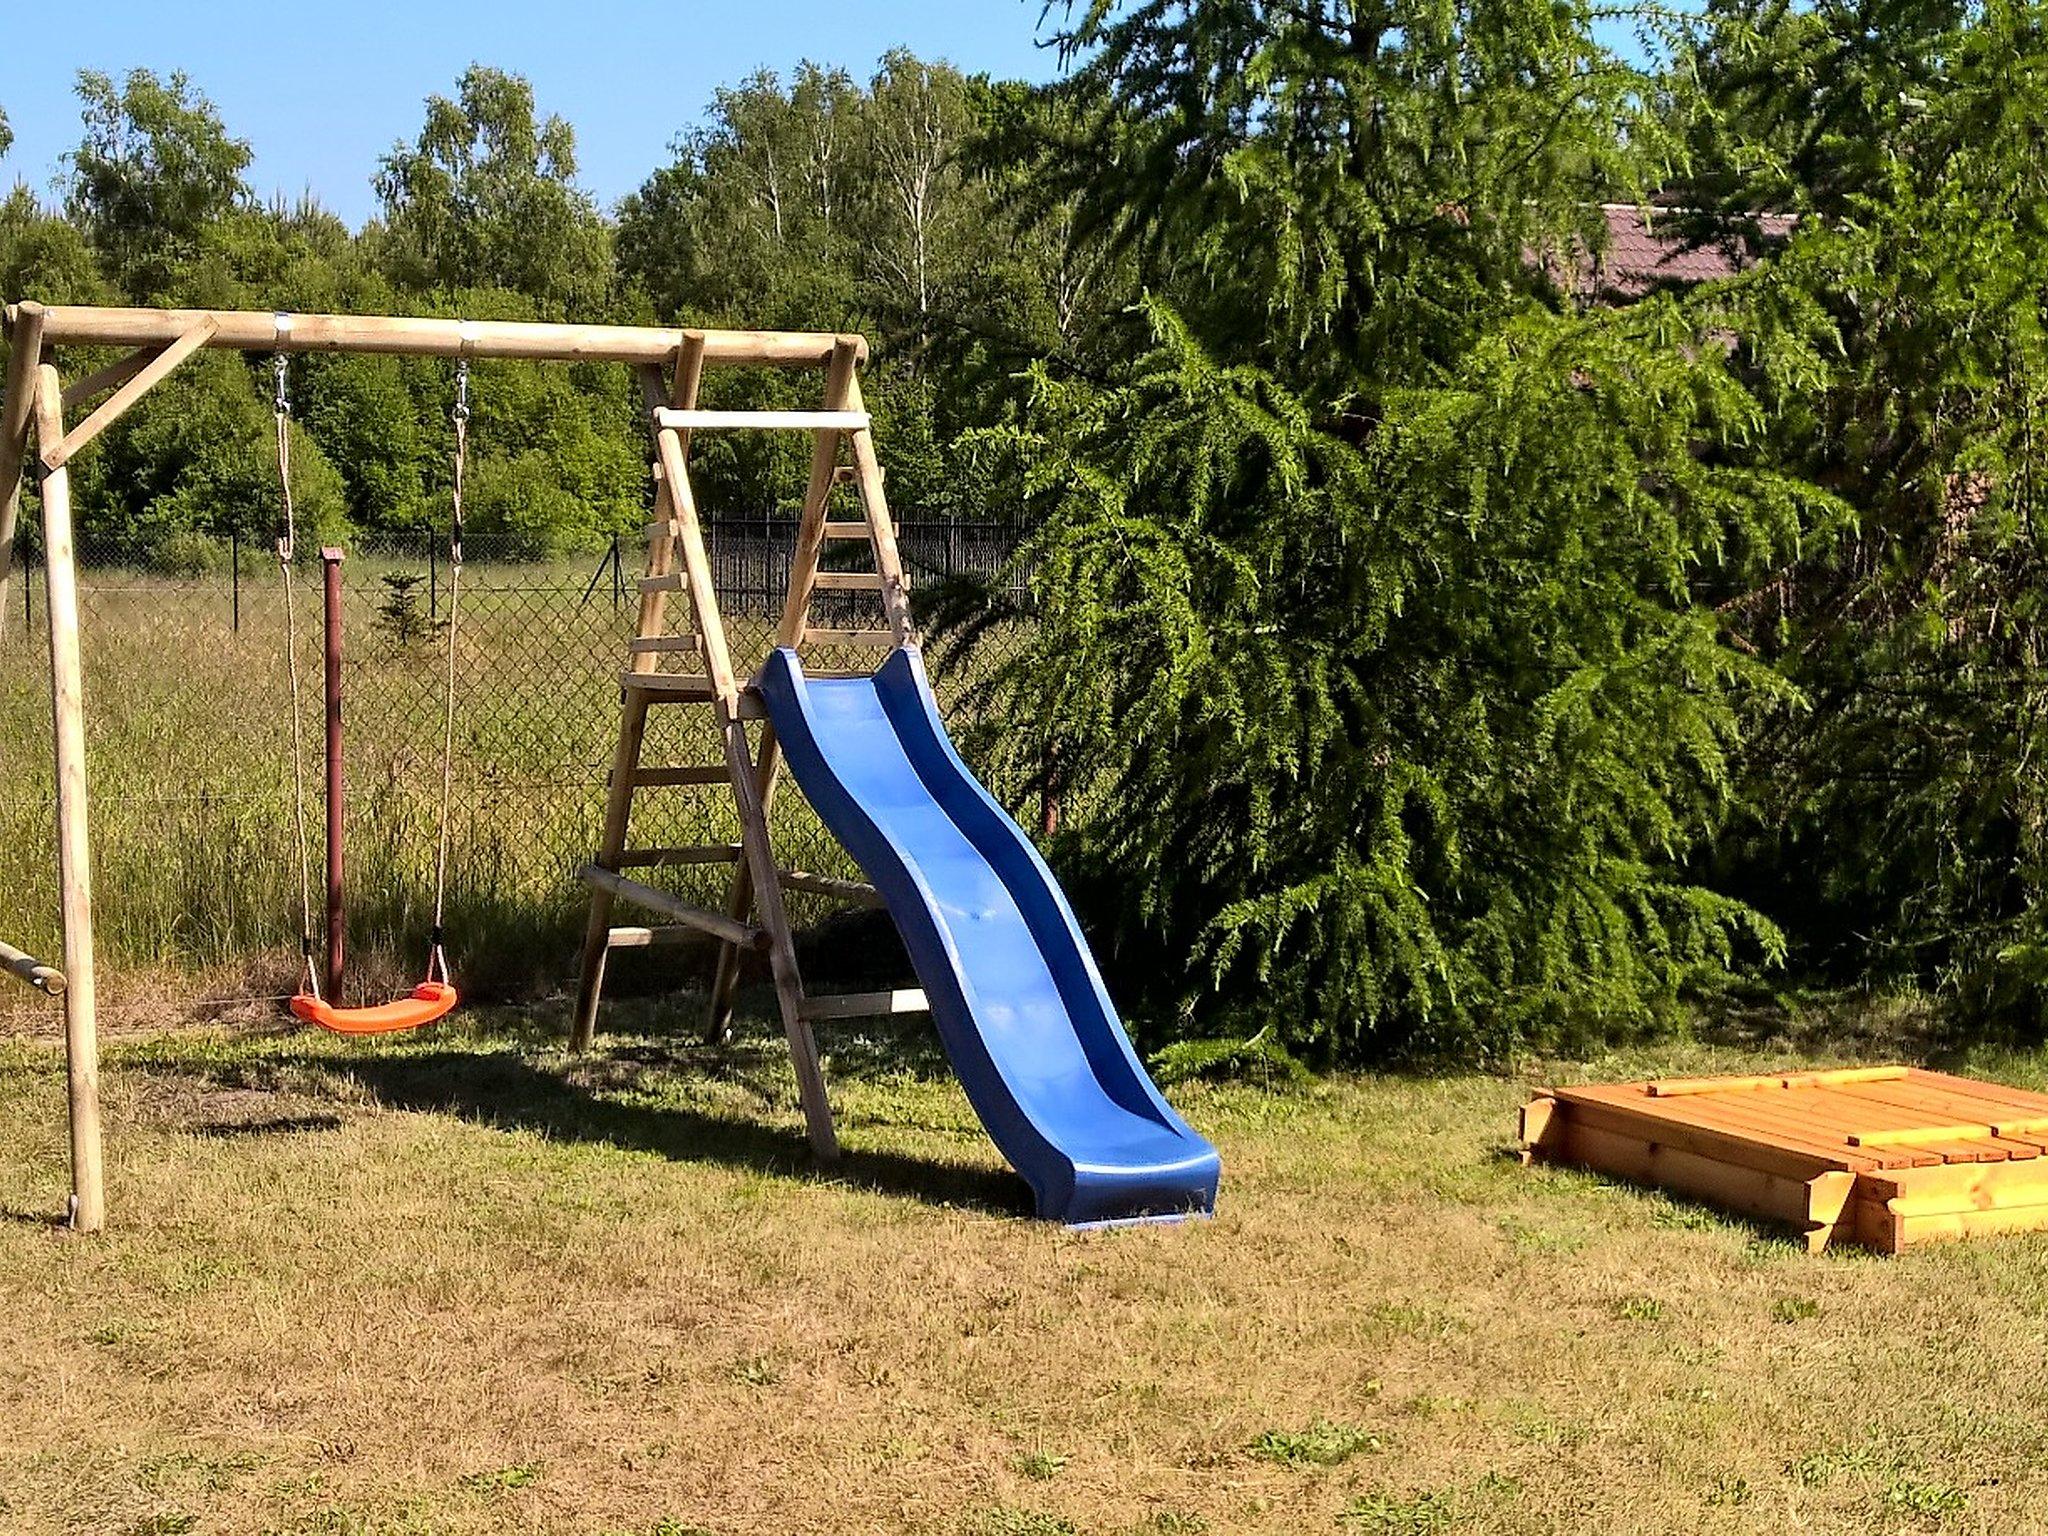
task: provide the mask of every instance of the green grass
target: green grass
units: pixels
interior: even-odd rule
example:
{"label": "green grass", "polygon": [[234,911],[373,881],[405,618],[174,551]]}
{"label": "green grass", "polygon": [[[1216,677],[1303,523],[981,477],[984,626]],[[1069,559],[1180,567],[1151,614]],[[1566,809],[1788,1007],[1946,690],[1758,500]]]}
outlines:
{"label": "green grass", "polygon": [[[600,1051],[578,1060],[560,1050],[561,1010],[472,1015],[427,1037],[364,1046],[293,1034],[215,1029],[113,1040],[106,1055],[111,1230],[78,1240],[48,1224],[65,1186],[60,1053],[45,1039],[0,1040],[0,1528],[30,1536],[69,1531],[718,1533],[1231,1532],[1922,1532],[2037,1529],[2048,1500],[2048,1392],[2038,1371],[2038,1319],[2048,1312],[2048,1236],[1811,1259],[1791,1237],[1614,1181],[1512,1160],[1514,1112],[1536,1080],[1781,1068],[1804,1054],[1669,1046],[1498,1077],[1339,1076],[1288,1087],[1187,1083],[1174,1097],[1225,1156],[1223,1203],[1212,1222],[1077,1234],[1036,1223],[923,1034],[825,1036],[847,1157],[829,1170],[810,1162],[784,1052],[758,1015],[729,1052],[692,1045],[693,1000],[616,1007]],[[1987,1056],[1951,1064],[2039,1087],[2048,1058]]]}

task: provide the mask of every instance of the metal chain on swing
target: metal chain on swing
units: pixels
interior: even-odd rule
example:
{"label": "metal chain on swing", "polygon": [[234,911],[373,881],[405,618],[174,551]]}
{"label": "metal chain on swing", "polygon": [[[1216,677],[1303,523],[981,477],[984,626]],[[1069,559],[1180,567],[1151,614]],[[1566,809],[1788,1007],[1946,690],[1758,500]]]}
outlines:
{"label": "metal chain on swing", "polygon": [[291,326],[290,317],[280,314],[275,321],[277,348],[273,360],[274,398],[273,402],[279,493],[279,519],[275,547],[283,586],[293,783],[293,803],[299,883],[300,946],[304,987],[310,996],[320,999],[319,971],[314,959],[310,867],[310,838],[307,818],[300,674],[297,655],[293,571],[295,556],[295,515],[291,485],[290,405],[288,391],[288,355],[282,346]]}
{"label": "metal chain on swing", "polygon": [[444,721],[439,816],[428,980],[451,981],[445,951],[445,901],[452,801],[452,771],[461,575],[463,564],[463,505],[468,431],[470,363],[466,355],[459,358],[455,378],[455,401],[451,414],[454,436],[451,495],[449,612],[444,700]]}

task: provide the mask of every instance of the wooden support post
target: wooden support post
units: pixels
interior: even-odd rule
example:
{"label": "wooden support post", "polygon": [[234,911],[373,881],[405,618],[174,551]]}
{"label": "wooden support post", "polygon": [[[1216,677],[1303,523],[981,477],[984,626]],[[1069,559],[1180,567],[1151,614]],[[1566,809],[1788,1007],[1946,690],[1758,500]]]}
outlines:
{"label": "wooden support post", "polygon": [[[856,482],[874,544],[877,569],[881,577],[882,601],[887,621],[900,646],[916,643],[910,613],[907,586],[884,489],[884,477],[868,430],[852,433],[852,450]],[[852,382],[848,404],[852,410],[866,410],[857,377]]]}
{"label": "wooden support post", "polygon": [[733,790],[760,926],[769,936],[769,956],[784,1030],[790,1049],[812,1150],[822,1159],[836,1159],[838,1149],[815,1035],[804,1013],[801,977],[775,866],[763,803],[757,790],[757,765],[745,733],[740,696],[678,430],[664,427],[657,433],[657,449],[677,530],[676,541],[683,559],[685,581],[703,651]]}
{"label": "wooden support post", "polygon": [[[79,619],[68,471],[61,466],[43,474],[42,493],[57,795],[59,876],[66,987],[64,996],[72,1171],[70,1225],[79,1232],[99,1231],[105,1218],[97,1052],[88,805]],[[37,370],[36,419],[39,450],[63,440],[62,383],[56,368],[44,364]]]}
{"label": "wooden support post", "polygon": [[40,305],[25,303],[16,308],[10,334],[11,348],[4,398],[0,405],[0,640],[5,638],[8,610],[7,595],[12,569],[20,503],[22,474],[31,422],[36,411],[37,371],[41,359],[44,312]]}
{"label": "wooden support post", "polygon": [[[597,865],[616,874],[618,857],[625,844],[636,783],[635,775],[645,734],[646,716],[652,695],[641,689],[624,690],[619,737],[616,743]],[[571,1048],[586,1051],[593,1041],[610,945],[608,939],[614,892],[600,885],[593,887],[581,958],[578,997],[572,1024]],[[694,407],[701,384],[704,350],[701,338],[694,344],[686,340],[678,352],[671,402],[678,408]],[[667,588],[643,585],[635,634],[640,638],[659,637],[665,626]],[[675,539],[672,529],[649,533],[647,571],[650,578],[663,578],[673,572]],[[665,392],[660,367],[648,363],[638,371],[644,396],[657,403]],[[674,522],[674,506],[669,483],[664,479],[657,484],[656,523]],[[653,672],[660,658],[657,652],[635,650],[628,666],[633,673]]]}
{"label": "wooden support post", "polygon": [[[810,601],[824,540],[831,490],[836,480],[842,431],[821,429],[816,433],[813,460],[802,506],[785,602],[774,644],[799,648],[805,640]],[[721,947],[712,986],[706,1036],[716,1044],[730,1036],[732,1010],[743,958],[737,948]],[[844,341],[833,352],[825,377],[824,404],[828,412],[840,412],[855,395],[856,348]],[[764,724],[755,769],[755,793],[765,819],[772,807],[782,761],[772,726]],[[745,918],[753,901],[753,871],[745,863],[736,870],[728,898],[728,914],[737,920]]]}

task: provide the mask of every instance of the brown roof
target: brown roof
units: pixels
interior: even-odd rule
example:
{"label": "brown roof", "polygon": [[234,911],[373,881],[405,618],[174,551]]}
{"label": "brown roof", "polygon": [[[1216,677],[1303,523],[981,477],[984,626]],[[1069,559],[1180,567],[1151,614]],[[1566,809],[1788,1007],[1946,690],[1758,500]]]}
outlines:
{"label": "brown roof", "polygon": [[1580,297],[1603,303],[1629,302],[1661,287],[1690,285],[1731,275],[1753,264],[1758,253],[1750,244],[1753,233],[1760,232],[1766,242],[1777,243],[1790,236],[1796,221],[1794,215],[1763,213],[1744,215],[1741,228],[1731,226],[1724,239],[1702,245],[1689,244],[1683,229],[1683,210],[1645,209],[1633,204],[1606,204],[1602,208],[1606,229],[1605,249],[1590,257],[1582,250],[1575,252],[1567,273],[1559,274]]}

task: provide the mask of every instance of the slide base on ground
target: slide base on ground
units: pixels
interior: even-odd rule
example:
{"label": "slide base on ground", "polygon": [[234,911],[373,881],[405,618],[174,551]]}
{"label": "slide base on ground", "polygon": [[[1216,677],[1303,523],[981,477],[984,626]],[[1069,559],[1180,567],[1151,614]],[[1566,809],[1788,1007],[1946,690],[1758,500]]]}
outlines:
{"label": "slide base on ground", "polygon": [[1031,1186],[1040,1215],[1078,1226],[1186,1216],[1213,1210],[1220,1173],[1218,1153],[1168,1106],[1134,1054],[1064,894],[1026,835],[968,771],[946,736],[917,650],[901,647],[868,679],[807,679],[793,650],[774,651],[758,681],[791,771],[821,817],[874,882],[904,938],[950,1060],[995,1143]]}

